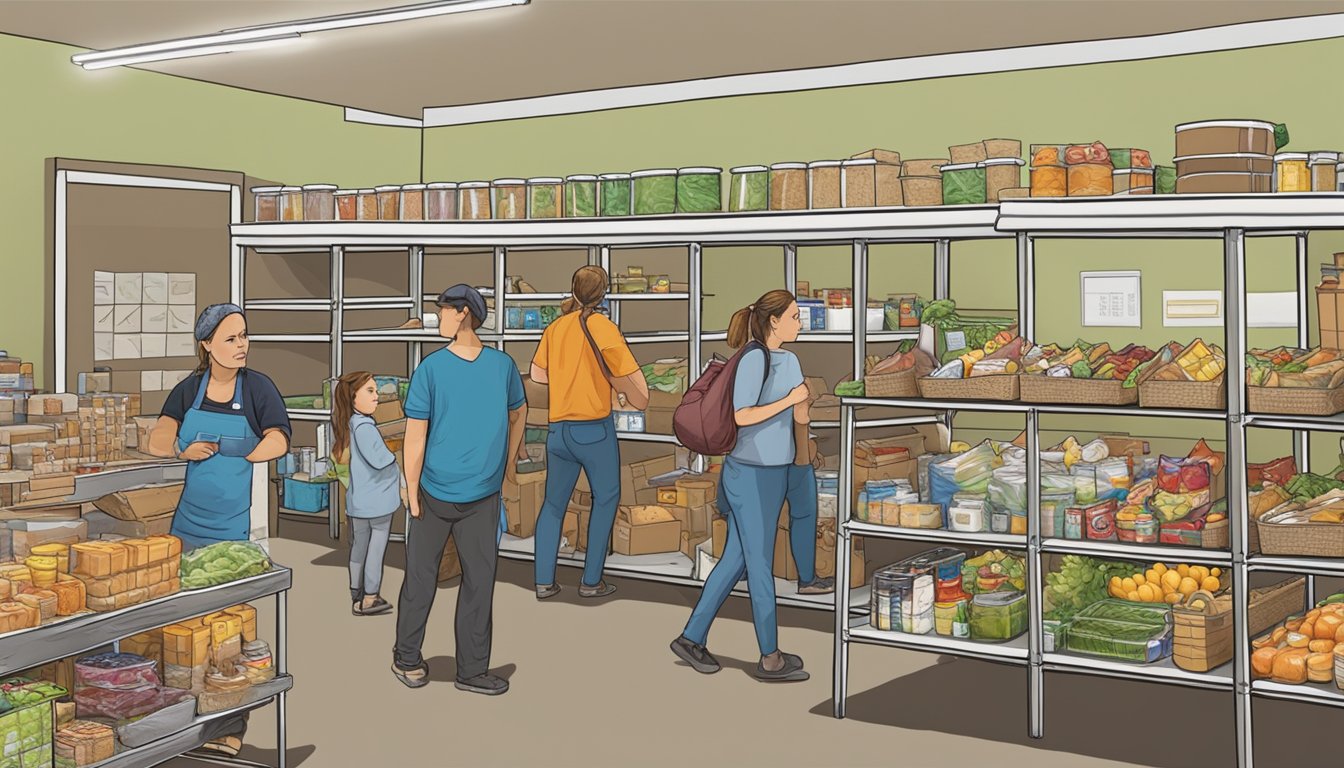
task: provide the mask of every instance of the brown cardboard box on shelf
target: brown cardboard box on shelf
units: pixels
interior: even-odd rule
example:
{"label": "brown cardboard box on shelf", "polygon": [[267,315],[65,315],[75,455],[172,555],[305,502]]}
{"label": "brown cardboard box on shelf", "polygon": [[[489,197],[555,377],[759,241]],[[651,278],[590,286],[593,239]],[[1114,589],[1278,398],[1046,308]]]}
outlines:
{"label": "brown cardboard box on shelf", "polygon": [[[137,655],[153,661],[157,664],[162,665],[163,659],[163,628],[158,628],[125,638],[120,641],[120,649],[122,653]],[[158,672],[162,676],[162,670],[161,665]]]}
{"label": "brown cardboard box on shelf", "polygon": [[681,525],[664,507],[642,506],[619,506],[613,533],[613,548],[616,553],[624,555],[635,555],[654,554],[679,551],[681,542]]}
{"label": "brown cardboard box on shelf", "polygon": [[711,529],[711,519],[717,510],[711,503],[702,506],[696,507],[664,506],[677,520],[683,533],[687,533],[694,537],[699,537],[696,543],[710,535]]}
{"label": "brown cardboard box on shelf", "polygon": [[535,408],[529,405],[527,411],[525,422],[527,426],[540,427],[545,427],[549,425],[549,412],[547,408],[541,407]]}
{"label": "brown cardboard box on shelf", "polygon": [[119,520],[131,522],[142,522],[155,520],[173,515],[178,505],[183,488],[183,483],[146,486],[105,495],[95,500],[93,504],[97,509]]}
{"label": "brown cardboard box on shelf", "polygon": [[509,535],[519,538],[529,538],[533,536],[537,520],[544,498],[546,471],[518,474],[518,485],[505,481],[501,492],[504,502]]}
{"label": "brown cardboard box on shelf", "polygon": [[537,383],[528,376],[522,377],[526,402],[529,410],[535,409],[546,410],[549,402],[548,385]]}
{"label": "brown cardboard box on shelf", "polygon": [[[853,491],[856,495],[867,481],[882,479],[907,479],[918,491],[918,469],[917,456],[923,453],[944,453],[948,451],[949,439],[946,428],[941,425],[921,425],[895,430],[895,434],[882,440],[898,440],[903,447],[913,451],[907,458],[892,461],[876,466],[868,466],[856,458],[853,475]],[[916,435],[922,437],[922,443],[917,439]]]}
{"label": "brown cardboard box on shelf", "polygon": [[578,550],[580,517],[580,509],[571,505],[566,510],[562,519],[561,532],[561,539],[559,550],[560,554],[572,554]]}
{"label": "brown cardboard box on shelf", "polygon": [[798,575],[795,560],[792,553],[789,530],[781,524],[776,530],[773,566],[773,575],[777,578],[789,581],[797,581]]}
{"label": "brown cardboard box on shelf", "polygon": [[39,523],[16,521],[11,524],[13,554],[16,560],[26,558],[30,553],[32,548],[44,544],[74,544],[87,539],[87,526],[83,520],[71,520]]}
{"label": "brown cardboard box on shelf", "polygon": [[15,446],[33,443],[46,443],[58,439],[57,431],[54,426],[43,424],[23,424],[0,427],[0,445]]}
{"label": "brown cardboard box on shelf", "polygon": [[1127,456],[1136,460],[1140,460],[1151,452],[1149,441],[1120,434],[1104,435],[1099,436],[1106,445],[1111,456]]}
{"label": "brown cardboard box on shelf", "polygon": [[[621,467],[621,489],[620,504],[627,506],[638,504],[651,504],[656,502],[656,493],[650,483],[652,478],[672,472],[677,469],[676,457],[672,454],[641,461],[631,462]],[[638,495],[642,490],[647,492],[642,496]]]}
{"label": "brown cardboard box on shelf", "polygon": [[155,535],[170,534],[173,520],[172,514],[145,521],[128,521],[120,520],[100,511],[95,510],[83,515],[88,528],[88,534],[91,539],[99,538],[106,535],[114,535],[126,538],[143,538]]}

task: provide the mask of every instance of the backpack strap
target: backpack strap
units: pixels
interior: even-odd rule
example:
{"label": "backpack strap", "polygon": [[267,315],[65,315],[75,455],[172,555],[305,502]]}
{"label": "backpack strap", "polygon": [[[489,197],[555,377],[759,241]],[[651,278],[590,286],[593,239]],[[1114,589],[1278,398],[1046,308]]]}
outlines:
{"label": "backpack strap", "polygon": [[743,354],[743,358],[753,347],[760,350],[765,355],[761,387],[761,395],[758,396],[757,404],[759,405],[764,393],[764,389],[769,377],[770,369],[770,358],[769,349],[758,341],[752,340],[744,347]]}
{"label": "backpack strap", "polygon": [[586,338],[590,348],[596,358],[601,371],[609,383],[614,379],[613,375],[593,337],[587,325],[587,316],[581,309],[578,322]]}

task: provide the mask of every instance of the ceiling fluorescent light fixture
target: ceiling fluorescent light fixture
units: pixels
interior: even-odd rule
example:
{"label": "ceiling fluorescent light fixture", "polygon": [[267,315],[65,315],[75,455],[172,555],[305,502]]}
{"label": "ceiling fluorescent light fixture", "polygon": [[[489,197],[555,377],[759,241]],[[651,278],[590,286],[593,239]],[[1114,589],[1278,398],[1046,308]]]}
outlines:
{"label": "ceiling fluorescent light fixture", "polygon": [[442,0],[418,4],[228,30],[214,34],[77,54],[71,57],[72,62],[87,69],[92,69],[221,53],[249,48],[251,43],[274,43],[297,38],[303,33],[375,25],[464,12],[527,4],[530,0]]}
{"label": "ceiling fluorescent light fixture", "polygon": [[80,63],[85,70],[94,70],[122,66],[127,66],[157,61],[213,55],[268,47],[296,39],[301,36],[296,33],[285,35],[275,35],[255,40],[181,48],[127,55],[121,55]]}

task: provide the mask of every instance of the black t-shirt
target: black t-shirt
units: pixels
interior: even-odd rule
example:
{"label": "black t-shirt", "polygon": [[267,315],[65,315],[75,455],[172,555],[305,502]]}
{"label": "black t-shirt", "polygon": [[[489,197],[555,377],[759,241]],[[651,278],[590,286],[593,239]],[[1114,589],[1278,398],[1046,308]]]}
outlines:
{"label": "black t-shirt", "polygon": [[[243,378],[242,411],[256,435],[261,436],[267,429],[276,428],[282,429],[288,438],[292,432],[283,398],[274,383],[263,374],[249,369],[243,369],[238,374]],[[174,419],[180,424],[188,411],[193,405],[203,377],[206,373],[190,375],[173,388],[164,404],[161,415]],[[232,397],[228,402],[218,403],[207,398],[202,401],[202,410],[220,413],[232,414]]]}

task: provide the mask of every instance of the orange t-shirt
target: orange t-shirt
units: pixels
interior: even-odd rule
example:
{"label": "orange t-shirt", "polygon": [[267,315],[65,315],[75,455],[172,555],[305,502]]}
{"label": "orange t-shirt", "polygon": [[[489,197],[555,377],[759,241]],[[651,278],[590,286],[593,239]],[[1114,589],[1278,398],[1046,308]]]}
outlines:
{"label": "orange t-shirt", "polygon": [[[610,415],[612,391],[579,322],[581,312],[576,311],[564,315],[551,323],[544,332],[532,363],[547,372],[549,383],[549,422],[586,421],[605,418]],[[599,313],[588,316],[587,327],[614,378],[632,375],[639,367],[619,329],[611,320]]]}

